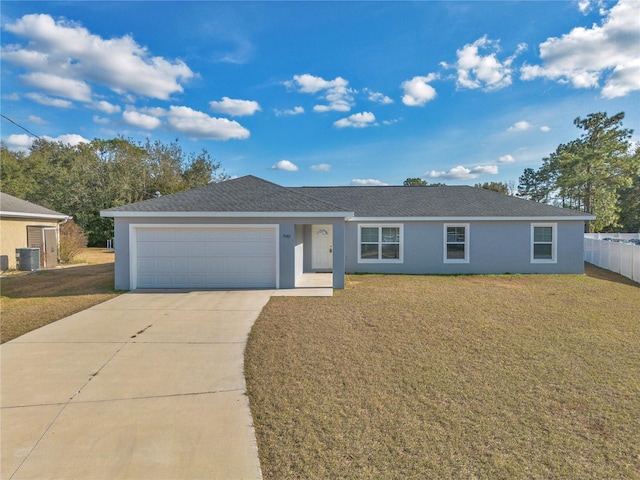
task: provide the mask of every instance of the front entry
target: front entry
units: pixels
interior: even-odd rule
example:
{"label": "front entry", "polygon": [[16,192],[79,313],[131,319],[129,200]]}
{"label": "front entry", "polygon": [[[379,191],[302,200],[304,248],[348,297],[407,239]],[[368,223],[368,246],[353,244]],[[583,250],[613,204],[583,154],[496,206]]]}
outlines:
{"label": "front entry", "polygon": [[312,225],[312,269],[327,271],[332,270],[333,266],[333,232],[332,225]]}

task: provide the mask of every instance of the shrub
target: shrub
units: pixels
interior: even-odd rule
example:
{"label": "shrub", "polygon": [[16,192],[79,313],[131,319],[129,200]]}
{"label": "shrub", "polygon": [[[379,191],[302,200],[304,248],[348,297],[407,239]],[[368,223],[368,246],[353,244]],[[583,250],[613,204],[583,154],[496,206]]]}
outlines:
{"label": "shrub", "polygon": [[72,220],[70,220],[60,226],[60,244],[59,255],[62,263],[71,263],[79,253],[83,249],[87,247],[88,239],[87,235],[81,227]]}

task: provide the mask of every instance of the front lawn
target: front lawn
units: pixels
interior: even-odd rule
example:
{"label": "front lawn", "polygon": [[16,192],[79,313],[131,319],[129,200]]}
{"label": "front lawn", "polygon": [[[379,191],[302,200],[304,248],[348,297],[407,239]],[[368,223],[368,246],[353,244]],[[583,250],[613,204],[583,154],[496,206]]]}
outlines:
{"label": "front lawn", "polygon": [[1,279],[0,324],[0,342],[3,343],[38,328],[119,295],[114,290],[114,254],[97,248],[89,248],[81,252],[79,260],[87,263],[63,268],[48,269],[30,273],[15,271]]}
{"label": "front lawn", "polygon": [[309,478],[399,479],[410,478],[640,478],[640,287],[621,277],[587,265],[587,275],[441,276],[403,276],[357,275],[347,277],[347,288],[330,298],[274,297],[265,307],[252,330],[244,357],[248,391],[256,429],[264,479]]}

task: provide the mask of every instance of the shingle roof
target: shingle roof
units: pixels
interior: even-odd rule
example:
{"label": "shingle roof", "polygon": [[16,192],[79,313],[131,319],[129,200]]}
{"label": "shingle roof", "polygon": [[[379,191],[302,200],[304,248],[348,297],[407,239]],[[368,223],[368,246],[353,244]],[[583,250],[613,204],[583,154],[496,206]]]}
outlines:
{"label": "shingle roof", "polygon": [[102,212],[105,216],[117,216],[121,213],[130,214],[158,214],[172,212],[248,213],[327,212],[348,214],[352,212],[357,217],[403,218],[414,217],[453,218],[486,217],[580,217],[584,219],[591,216],[582,212],[552,206],[469,186],[418,187],[390,186],[306,187],[284,187],[250,175],[235,179],[145,201],[106,210]]}
{"label": "shingle roof", "polygon": [[64,219],[69,217],[67,215],[54,211],[36,204],[26,201],[0,191],[0,214],[3,216],[11,216],[15,217],[20,216],[35,217]]}
{"label": "shingle roof", "polygon": [[329,199],[339,205],[348,205],[357,217],[445,217],[449,218],[464,217],[572,217],[589,215],[582,212],[561,208],[470,186],[354,186],[350,187],[296,187],[291,190],[321,199]]}
{"label": "shingle roof", "polygon": [[103,211],[106,214],[113,212],[261,212],[333,212],[342,211],[341,207],[328,201],[320,200],[253,176],[250,175],[219,183],[213,183],[206,186],[136,203],[113,208]]}

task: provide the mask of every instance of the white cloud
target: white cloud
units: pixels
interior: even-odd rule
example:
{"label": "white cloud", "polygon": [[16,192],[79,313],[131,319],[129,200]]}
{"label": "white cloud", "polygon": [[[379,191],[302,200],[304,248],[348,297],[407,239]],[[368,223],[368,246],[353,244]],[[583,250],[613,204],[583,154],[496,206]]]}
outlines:
{"label": "white cloud", "polygon": [[119,113],[121,110],[120,106],[112,104],[106,101],[97,101],[92,104],[92,108],[103,112],[109,114]]}
{"label": "white cloud", "polygon": [[321,164],[313,165],[309,168],[314,171],[321,171],[325,172],[330,171],[331,166],[330,164],[322,163]]}
{"label": "white cloud", "polygon": [[509,154],[505,154],[507,155],[503,155],[498,158],[498,163],[511,163],[515,162],[515,160],[513,156]]}
{"label": "white cloud", "polygon": [[305,110],[302,106],[297,106],[292,109],[283,109],[285,110],[274,109],[274,111],[275,115],[279,117],[282,116],[292,116],[296,115],[303,114]]}
{"label": "white cloud", "polygon": [[132,110],[126,110],[122,116],[124,121],[129,125],[148,130],[153,130],[160,126],[161,122],[159,119],[154,116],[149,115]]}
{"label": "white cloud", "polygon": [[84,81],[41,72],[26,73],[20,77],[26,84],[44,91],[49,94],[74,100],[83,102],[87,102],[91,100],[91,90],[88,84]]}
{"label": "white cloud", "polygon": [[509,131],[524,131],[528,130],[533,127],[532,126],[529,122],[525,121],[518,121],[507,129]]}
{"label": "white cloud", "polygon": [[288,171],[298,171],[298,167],[290,161],[288,160],[281,160],[271,167],[272,169]]}
{"label": "white cloud", "polygon": [[333,80],[329,81],[319,77],[308,74],[294,75],[293,79],[283,83],[288,87],[296,89],[301,93],[319,94],[319,97],[327,101],[329,105],[314,105],[313,110],[317,112],[336,111],[346,112],[350,110],[353,105],[353,90],[348,88],[348,81],[341,77],[337,77]]}
{"label": "white cloud", "polygon": [[624,96],[633,91],[640,90],[640,57],[637,52],[640,41],[640,3],[636,0],[620,0],[611,10],[604,12],[606,16],[600,26],[594,24],[591,28],[577,27],[561,37],[550,37],[539,46],[542,65],[524,65],[521,70],[521,79],[530,80],[540,77],[571,84],[576,88],[600,88],[603,79],[601,94],[604,98],[614,98]]}
{"label": "white cloud", "polygon": [[39,93],[32,92],[24,95],[31,100],[42,105],[55,107],[60,108],[69,108],[73,105],[71,101],[61,99],[53,98]]}
{"label": "white cloud", "polygon": [[47,122],[45,120],[38,116],[33,115],[29,115],[28,118],[29,122],[39,125],[45,125],[49,122]]}
{"label": "white cloud", "polygon": [[28,151],[32,144],[36,139],[26,134],[13,134],[5,138],[4,142],[8,149],[12,151],[21,151],[25,152]]}
{"label": "white cloud", "polygon": [[258,102],[249,100],[234,99],[224,96],[221,101],[211,101],[210,106],[214,111],[234,116],[245,116],[252,115],[261,109],[261,108]]}
{"label": "white cloud", "polygon": [[591,10],[591,0],[579,0],[578,3],[578,8],[581,13],[586,14]]}
{"label": "white cloud", "polygon": [[164,109],[160,107],[144,107],[142,108],[138,108],[137,111],[149,115],[160,118],[161,117],[163,117],[167,115],[167,110]]}
{"label": "white cloud", "polygon": [[80,135],[76,134],[65,134],[54,138],[47,136],[43,136],[42,138],[49,141],[54,142],[60,142],[66,145],[72,146],[76,146],[81,143],[90,143],[90,141]]}
{"label": "white cloud", "polygon": [[394,103],[392,99],[382,93],[373,91],[365,87],[362,91],[368,95],[368,100],[377,103],[385,105]]}
{"label": "white cloud", "polygon": [[439,78],[437,74],[430,73],[428,76],[416,76],[409,80],[404,81],[401,85],[401,88],[405,91],[401,101],[408,106],[422,106],[435,98],[437,94],[435,89],[429,83]]}
{"label": "white cloud", "polygon": [[[512,72],[511,65],[516,57],[527,48],[526,44],[520,44],[514,54],[501,62],[496,56],[500,50],[498,41],[491,40],[485,35],[471,44],[466,44],[462,49],[456,50],[458,60],[452,66],[442,61],[441,65],[446,68],[455,68],[457,72],[457,80],[456,84],[458,88],[476,89],[480,88],[486,91],[496,90],[509,86],[512,82]],[[483,50],[490,53],[482,55]]]}
{"label": "white cloud", "polygon": [[105,125],[110,123],[110,119],[109,118],[101,117],[97,115],[94,115],[92,118],[94,123],[101,124]]}
{"label": "white cloud", "polygon": [[491,174],[493,175],[498,173],[498,167],[495,165],[481,165],[469,169],[463,166],[457,166],[452,168],[448,171],[437,171],[433,170],[425,174],[426,177],[431,178],[439,178],[452,180],[469,179],[474,179],[483,174]]}
{"label": "white cloud", "polygon": [[388,185],[388,184],[376,179],[353,179],[352,178],[351,185],[358,186],[384,186]]}
{"label": "white cloud", "polygon": [[544,132],[548,132],[552,129],[548,126],[542,126],[541,125],[540,130]]}
{"label": "white cloud", "polygon": [[185,134],[193,138],[218,140],[241,139],[247,139],[250,135],[250,131],[243,127],[237,122],[222,118],[216,118],[184,106],[171,106],[167,115],[167,123],[176,131]]}
{"label": "white cloud", "polygon": [[370,126],[376,125],[375,120],[375,115],[371,112],[363,112],[359,113],[353,114],[348,117],[340,119],[334,122],[334,126],[338,128],[344,128],[348,127],[359,128],[364,128]]}
{"label": "white cloud", "polygon": [[[56,21],[47,14],[29,14],[5,26],[6,30],[27,40],[28,46],[11,45],[2,49],[3,61],[17,65],[30,71],[22,78],[49,90],[58,88],[61,81],[54,78],[64,79],[74,85],[72,98],[85,101],[90,94],[89,81],[108,87],[118,93],[132,92],[145,97],[167,99],[173,94],[183,92],[182,82],[194,77],[194,72],[181,60],[171,61],[150,54],[147,48],[139,45],[129,35],[118,38],[105,39],[91,33],[85,28],[63,19]],[[47,82],[42,75],[49,76]]]}
{"label": "white cloud", "polygon": [[336,77],[334,80],[328,81],[320,77],[314,76],[310,74],[303,74],[301,75],[294,75],[293,79],[285,82],[286,86],[293,88],[297,87],[300,92],[314,94],[325,90],[329,90],[335,88],[346,88],[349,82],[340,77]]}
{"label": "white cloud", "polygon": [[[25,134],[14,134],[9,136],[3,141],[9,150],[27,152],[31,147],[36,138]],[[60,142],[67,145],[75,146],[81,143],[90,143],[88,140],[81,136],[76,134],[65,134],[54,138],[49,136],[42,136],[41,139],[53,142]]]}

